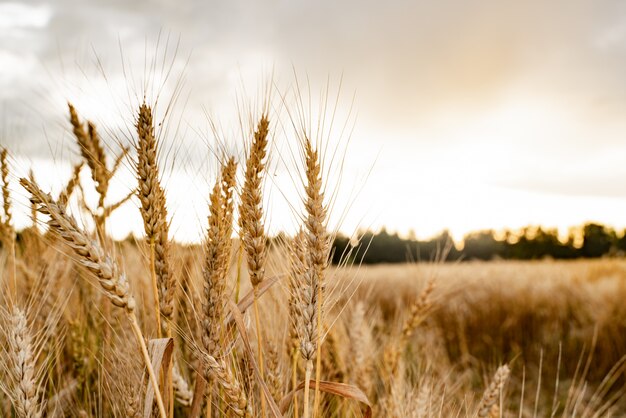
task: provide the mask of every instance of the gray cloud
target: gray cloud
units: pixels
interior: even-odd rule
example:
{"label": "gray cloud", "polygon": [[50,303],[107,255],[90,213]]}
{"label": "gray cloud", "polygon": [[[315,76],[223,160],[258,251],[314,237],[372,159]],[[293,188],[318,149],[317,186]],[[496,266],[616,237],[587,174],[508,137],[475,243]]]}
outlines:
{"label": "gray cloud", "polygon": [[[238,77],[276,65],[278,79],[290,81],[290,65],[307,72],[313,80],[324,81],[327,74],[346,73],[346,90],[357,90],[359,117],[357,134],[374,143],[367,146],[386,148],[388,159],[399,153],[443,155],[465,149],[467,141],[492,151],[499,184],[537,189],[541,182],[532,179],[532,157],[561,152],[545,175],[566,173],[552,190],[567,193],[579,186],[612,195],[621,189],[619,176],[609,176],[599,190],[594,182],[583,182],[567,168],[579,163],[582,157],[606,164],[605,170],[621,174],[619,161],[605,162],[600,155],[620,144],[626,131],[626,3],[619,1],[530,1],[526,2],[400,1],[240,1],[218,2],[195,0],[173,1],[80,1],[58,0],[54,2],[27,1],[20,4],[39,18],[29,21],[17,12],[12,22],[0,21],[0,96],[4,117],[12,127],[5,127],[4,141],[26,155],[43,155],[49,151],[41,145],[45,125],[48,142],[61,142],[64,113],[61,98],[78,91],[88,95],[99,76],[95,63],[94,50],[111,83],[129,81],[121,76],[121,54],[135,65],[135,79],[142,79],[143,56],[152,53],[158,31],[182,38],[177,69],[181,72],[188,55],[191,59],[184,71],[188,89],[185,123],[189,126],[207,125],[200,107],[204,105],[211,111],[225,104],[232,106],[233,86],[238,86]],[[481,120],[512,97],[523,97],[529,104],[547,102],[563,119],[543,129],[544,120],[511,119],[530,129],[517,135],[515,126],[488,130],[492,136],[463,138],[463,125],[474,126],[472,120]],[[104,121],[114,130],[120,122]],[[478,167],[467,161],[469,171],[482,169]],[[15,7],[13,3],[0,3],[0,8]],[[458,124],[460,132],[449,133]],[[141,88],[128,88],[134,94]]]}

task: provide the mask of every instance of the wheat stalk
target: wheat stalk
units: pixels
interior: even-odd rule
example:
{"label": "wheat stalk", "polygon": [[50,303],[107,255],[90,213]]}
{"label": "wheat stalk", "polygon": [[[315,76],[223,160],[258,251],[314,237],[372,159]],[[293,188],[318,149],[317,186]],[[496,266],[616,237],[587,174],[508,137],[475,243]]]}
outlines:
{"label": "wheat stalk", "polygon": [[[315,327],[317,328],[315,336],[317,338],[321,335],[323,324],[324,289],[325,272],[328,265],[330,246],[330,237],[326,229],[327,215],[327,210],[324,203],[324,194],[321,173],[321,161],[318,151],[314,149],[309,138],[305,138],[304,148],[306,181],[305,194],[305,208],[306,214],[305,221],[308,264],[308,269],[306,274],[310,290],[315,292],[316,296],[309,295],[308,303],[314,303],[315,319],[309,312],[309,318],[316,321]],[[320,355],[321,341],[315,341],[315,347],[317,351],[316,357],[316,382],[320,382],[321,370],[321,359]],[[316,383],[313,415],[317,416],[319,404],[319,385]],[[308,411],[307,398],[305,400],[305,409],[304,418],[308,418]],[[305,387],[305,398],[307,397],[308,387]],[[307,370],[311,369],[307,365]],[[313,361],[309,358],[308,362]]]}
{"label": "wheat stalk", "polygon": [[[266,237],[263,222],[262,195],[262,176],[264,171],[269,123],[267,116],[263,115],[258,124],[257,129],[254,133],[249,155],[247,159],[244,184],[240,198],[241,202],[239,208],[241,233],[241,239],[246,255],[249,275],[254,293],[254,311],[257,335],[258,358],[261,378],[265,375],[265,367],[263,358],[261,325],[258,304],[258,286],[263,280],[266,255]],[[262,395],[261,400],[262,416],[265,416],[265,399]]]}

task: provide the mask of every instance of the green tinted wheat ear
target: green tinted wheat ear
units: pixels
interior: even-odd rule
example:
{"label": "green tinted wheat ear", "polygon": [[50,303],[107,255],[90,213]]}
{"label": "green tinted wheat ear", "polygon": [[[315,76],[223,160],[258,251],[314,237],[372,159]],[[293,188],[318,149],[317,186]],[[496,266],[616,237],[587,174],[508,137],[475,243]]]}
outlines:
{"label": "green tinted wheat ear", "polygon": [[478,408],[478,417],[482,418],[489,417],[497,406],[498,400],[499,400],[504,386],[509,378],[510,370],[507,365],[499,367],[494,376],[493,380],[485,391]]}
{"label": "green tinted wheat ear", "polygon": [[170,267],[167,214],[165,203],[165,194],[159,183],[157,159],[157,144],[154,132],[152,109],[144,103],[140,106],[137,124],[138,141],[137,148],[137,159],[138,194],[141,205],[141,210],[146,236],[151,246],[152,268],[154,272],[157,295],[156,300],[161,314],[166,320],[165,328],[168,335],[170,334],[169,325],[173,319],[176,282]]}

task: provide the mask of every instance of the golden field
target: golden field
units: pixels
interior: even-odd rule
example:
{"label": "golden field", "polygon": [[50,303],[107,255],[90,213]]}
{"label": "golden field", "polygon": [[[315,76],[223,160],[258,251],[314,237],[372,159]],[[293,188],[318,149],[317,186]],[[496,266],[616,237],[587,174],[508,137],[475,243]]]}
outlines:
{"label": "golden field", "polygon": [[[372,404],[374,416],[416,417],[437,416],[476,416],[483,394],[499,365],[508,364],[512,372],[498,399],[498,416],[620,416],[624,413],[622,356],[626,347],[625,328],[626,260],[577,261],[428,263],[334,268],[328,275],[333,299],[329,314],[332,321],[323,345],[323,380],[351,383],[361,388]],[[38,336],[41,399],[47,399],[46,410],[57,416],[127,416],[136,412],[146,395],[137,390],[137,381],[147,386],[141,359],[136,352],[123,317],[115,312],[85,272],[55,244],[46,249],[40,245],[51,238],[26,235],[18,247],[17,270],[20,299],[27,308],[29,325]],[[202,337],[197,318],[201,305],[203,250],[198,247],[176,247],[173,257],[176,274],[184,279],[178,303],[175,338],[182,376],[191,386],[198,363],[197,351]],[[260,306],[267,357],[266,380],[277,402],[289,392],[291,357],[288,308],[284,302],[289,299],[289,285],[284,277],[262,297]],[[115,252],[129,278],[145,335],[157,335],[150,314],[154,307],[149,280],[149,249],[142,243],[116,243]],[[235,374],[258,408],[259,393],[239,342],[229,353]],[[320,416],[361,416],[363,410],[358,403],[326,395],[322,401]],[[273,251],[268,263],[268,276],[280,275],[285,265],[283,248]],[[246,277],[246,265],[239,265],[236,254],[231,261],[229,294],[233,299],[238,269]],[[412,319],[410,334],[400,350],[398,363],[390,370],[389,357]],[[419,297],[430,282],[432,290],[418,318],[412,318],[411,307],[419,305]],[[212,415],[231,415],[226,399],[219,399]],[[4,416],[12,416],[10,397],[2,396]],[[10,276],[8,254],[3,251],[4,279]],[[189,407],[176,404],[175,416],[187,416]],[[255,335],[253,318],[247,316],[249,335]],[[241,294],[246,294],[251,285],[242,282]]]}

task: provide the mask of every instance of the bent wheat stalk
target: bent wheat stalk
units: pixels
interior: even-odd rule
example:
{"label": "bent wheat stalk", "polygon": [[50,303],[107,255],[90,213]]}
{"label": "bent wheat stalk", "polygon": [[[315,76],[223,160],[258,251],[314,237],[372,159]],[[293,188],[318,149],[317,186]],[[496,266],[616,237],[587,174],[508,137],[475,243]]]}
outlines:
{"label": "bent wheat stalk", "polygon": [[139,326],[135,312],[136,303],[130,292],[129,284],[124,274],[120,272],[117,265],[103,250],[98,242],[93,240],[81,229],[77,225],[75,221],[49,194],[45,193],[35,184],[22,177],[19,182],[31,195],[31,202],[36,205],[39,212],[50,217],[48,224],[51,230],[58,234],[73,251],[77,258],[78,263],[94,274],[105,294],[115,306],[124,309],[141,352],[152,384],[154,388],[157,404],[162,418],[167,417],[156,376],[154,372],[143,336]]}

